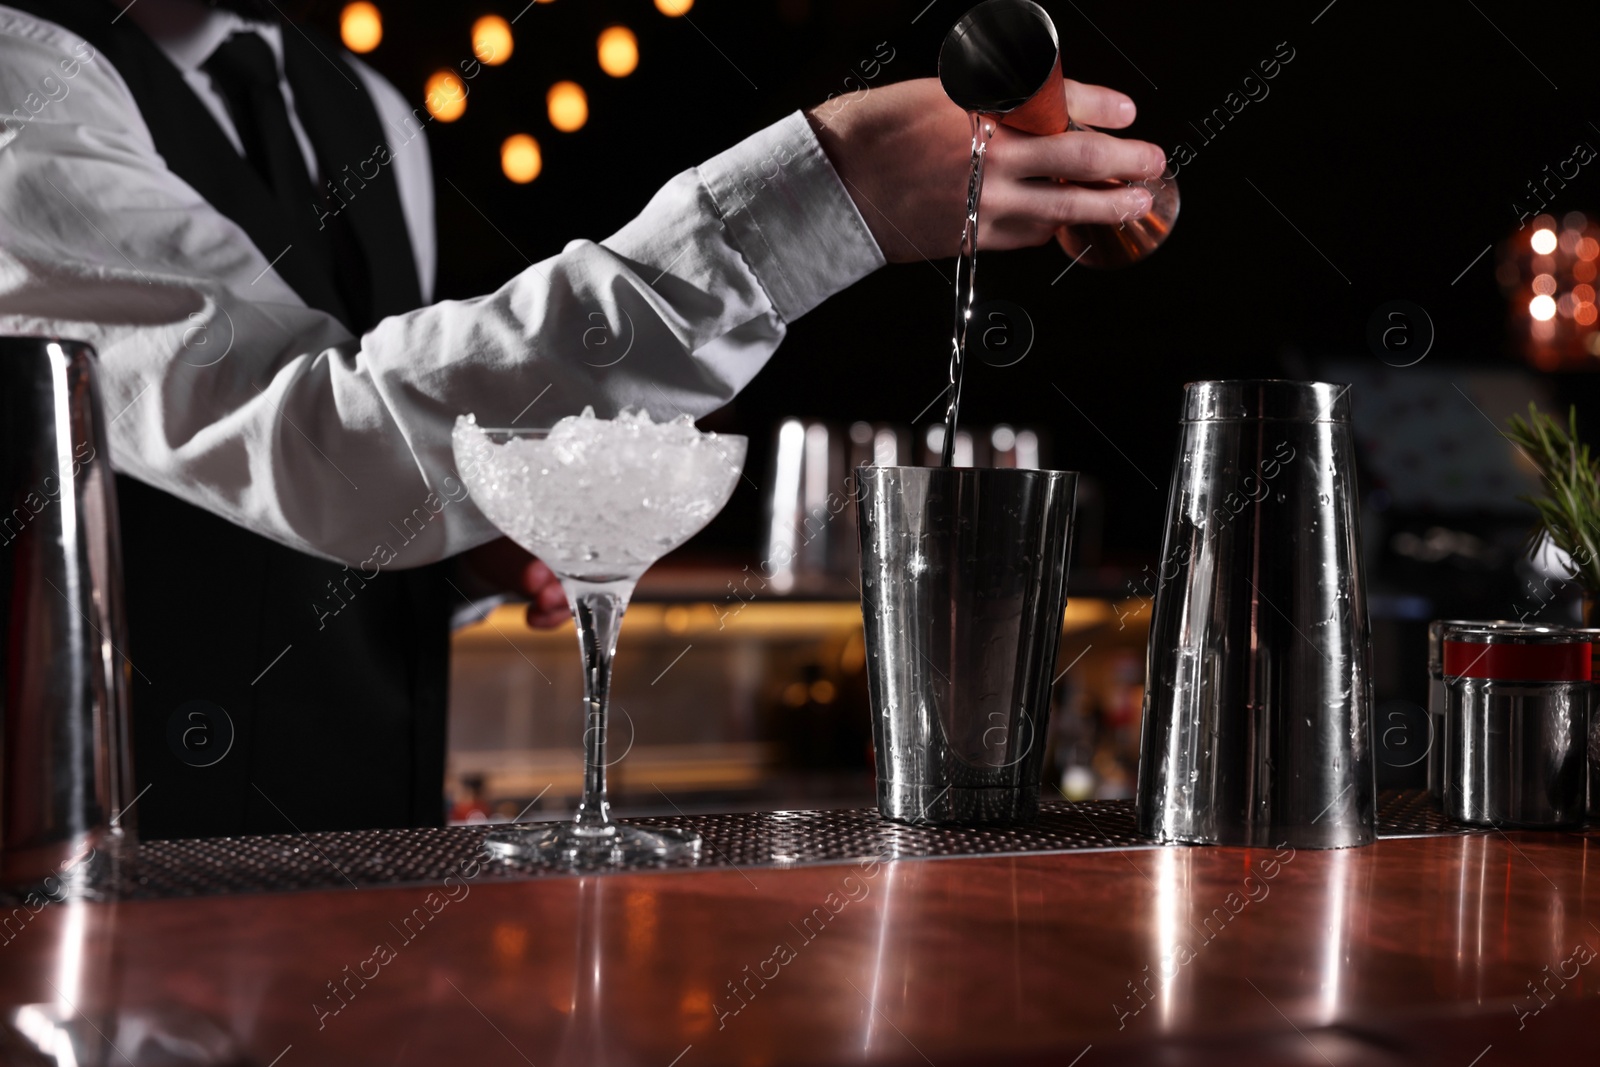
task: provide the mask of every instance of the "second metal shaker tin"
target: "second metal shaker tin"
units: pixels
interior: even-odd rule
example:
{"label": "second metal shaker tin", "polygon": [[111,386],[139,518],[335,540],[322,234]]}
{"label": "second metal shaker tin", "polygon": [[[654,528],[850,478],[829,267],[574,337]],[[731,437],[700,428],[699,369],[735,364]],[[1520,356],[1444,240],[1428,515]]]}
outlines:
{"label": "second metal shaker tin", "polygon": [[1592,648],[1588,635],[1551,627],[1499,628],[1479,624],[1445,627],[1442,642],[1442,666],[1446,689],[1445,814],[1468,824],[1528,828],[1564,828],[1582,824],[1585,808],[1589,709],[1592,671]]}

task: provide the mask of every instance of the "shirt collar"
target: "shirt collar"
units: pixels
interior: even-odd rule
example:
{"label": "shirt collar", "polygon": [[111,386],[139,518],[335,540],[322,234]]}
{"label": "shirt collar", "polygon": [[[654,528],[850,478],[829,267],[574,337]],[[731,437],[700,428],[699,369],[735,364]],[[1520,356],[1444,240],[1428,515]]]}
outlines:
{"label": "shirt collar", "polygon": [[127,16],[139,25],[166,56],[186,75],[195,72],[229,36],[237,32],[254,31],[264,39],[273,53],[281,73],[283,61],[281,27],[274,23],[251,20],[230,11],[210,7],[195,0],[137,0],[132,6],[124,8]]}

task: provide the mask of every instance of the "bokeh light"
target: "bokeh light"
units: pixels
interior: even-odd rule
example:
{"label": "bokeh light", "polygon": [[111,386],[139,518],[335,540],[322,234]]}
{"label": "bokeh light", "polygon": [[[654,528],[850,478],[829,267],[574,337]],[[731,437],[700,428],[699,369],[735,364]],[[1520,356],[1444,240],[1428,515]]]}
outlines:
{"label": "bokeh light", "polygon": [[694,0],[655,0],[655,6],[661,13],[670,17],[678,17],[686,14],[693,6]]}
{"label": "bokeh light", "polygon": [[505,139],[501,149],[502,169],[507,178],[518,184],[527,184],[537,178],[542,169],[542,159],[538,143],[531,135],[517,134]]}
{"label": "bokeh light", "polygon": [[383,30],[381,15],[375,4],[363,0],[347,4],[343,9],[340,18],[340,32],[343,43],[351,52],[362,54],[373,51],[382,40]]}
{"label": "bokeh light", "polygon": [[1521,356],[1541,371],[1555,371],[1594,367],[1593,357],[1600,356],[1600,306],[1596,303],[1600,282],[1600,222],[1581,210],[1571,210],[1559,216],[1545,213],[1526,221],[1512,232],[1505,245],[1495,273],[1519,325]]}
{"label": "bokeh light", "polygon": [[487,15],[480,18],[473,24],[472,31],[473,54],[484,64],[494,66],[503,65],[511,56],[515,48],[510,24],[500,15]]}
{"label": "bokeh light", "polygon": [[441,69],[430,76],[425,86],[425,107],[434,118],[442,122],[454,122],[462,116],[466,108],[467,87],[453,70]]}
{"label": "bokeh light", "polygon": [[583,127],[588,117],[587,97],[580,85],[570,81],[561,81],[553,85],[547,93],[547,103],[549,119],[552,126],[561,132],[573,132]]}
{"label": "bokeh light", "polygon": [[637,68],[639,55],[636,37],[626,26],[611,26],[603,31],[598,38],[598,59],[601,69],[610,76],[620,78],[630,74]]}

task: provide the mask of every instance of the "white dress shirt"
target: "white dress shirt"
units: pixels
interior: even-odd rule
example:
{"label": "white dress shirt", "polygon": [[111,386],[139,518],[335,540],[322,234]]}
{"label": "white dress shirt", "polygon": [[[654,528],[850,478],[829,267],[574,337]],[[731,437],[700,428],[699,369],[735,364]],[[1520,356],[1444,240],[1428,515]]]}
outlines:
{"label": "white dress shirt", "polygon": [[[713,411],[747,383],[781,342],[787,323],[884,263],[882,255],[803,116],[795,113],[668,182],[633,221],[602,242],[580,240],[479,298],[443,302],[385,319],[359,339],[299,299],[241,230],[165,167],[123,79],[91,47],[59,27],[0,5],[0,334],[58,335],[94,344],[114,467],[284,544],[347,563],[411,568],[462,551],[497,535],[457,479],[449,435],[456,415],[471,412],[487,425],[543,426],[592,404],[603,416],[633,404],[660,418]],[[391,122],[391,151],[398,162],[419,141]]]}

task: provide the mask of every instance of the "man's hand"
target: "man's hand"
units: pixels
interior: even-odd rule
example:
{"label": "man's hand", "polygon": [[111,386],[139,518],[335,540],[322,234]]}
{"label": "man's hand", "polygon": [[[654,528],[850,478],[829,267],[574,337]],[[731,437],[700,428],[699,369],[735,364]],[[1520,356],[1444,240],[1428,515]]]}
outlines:
{"label": "man's hand", "polygon": [[[958,254],[970,159],[971,133],[969,117],[945,95],[935,78],[890,84],[835,99],[807,114],[822,144],[888,261],[897,262],[948,257]],[[1143,189],[1086,187],[1058,183],[1156,179],[1167,166],[1163,150],[1150,143],[1119,138],[1091,130],[1047,136],[1029,135],[1000,125],[989,145],[980,208],[979,247],[991,251],[1044,244],[1062,224],[1088,222],[1115,223],[1147,212],[1151,198]],[[1082,126],[1124,128],[1134,120],[1136,110],[1131,99],[1110,89],[1065,80],[1062,85],[1072,119]]]}
{"label": "man's hand", "polygon": [[554,628],[569,620],[571,615],[560,581],[547,565],[506,538],[502,537],[463,554],[462,561],[480,582],[496,590],[518,594],[528,599],[527,620],[529,625],[536,628]]}
{"label": "man's hand", "polygon": [[572,614],[560,581],[546,564],[530,555],[527,564],[522,572],[522,591],[530,600],[527,612],[527,622],[531,627],[546,629],[558,627],[572,619]]}

